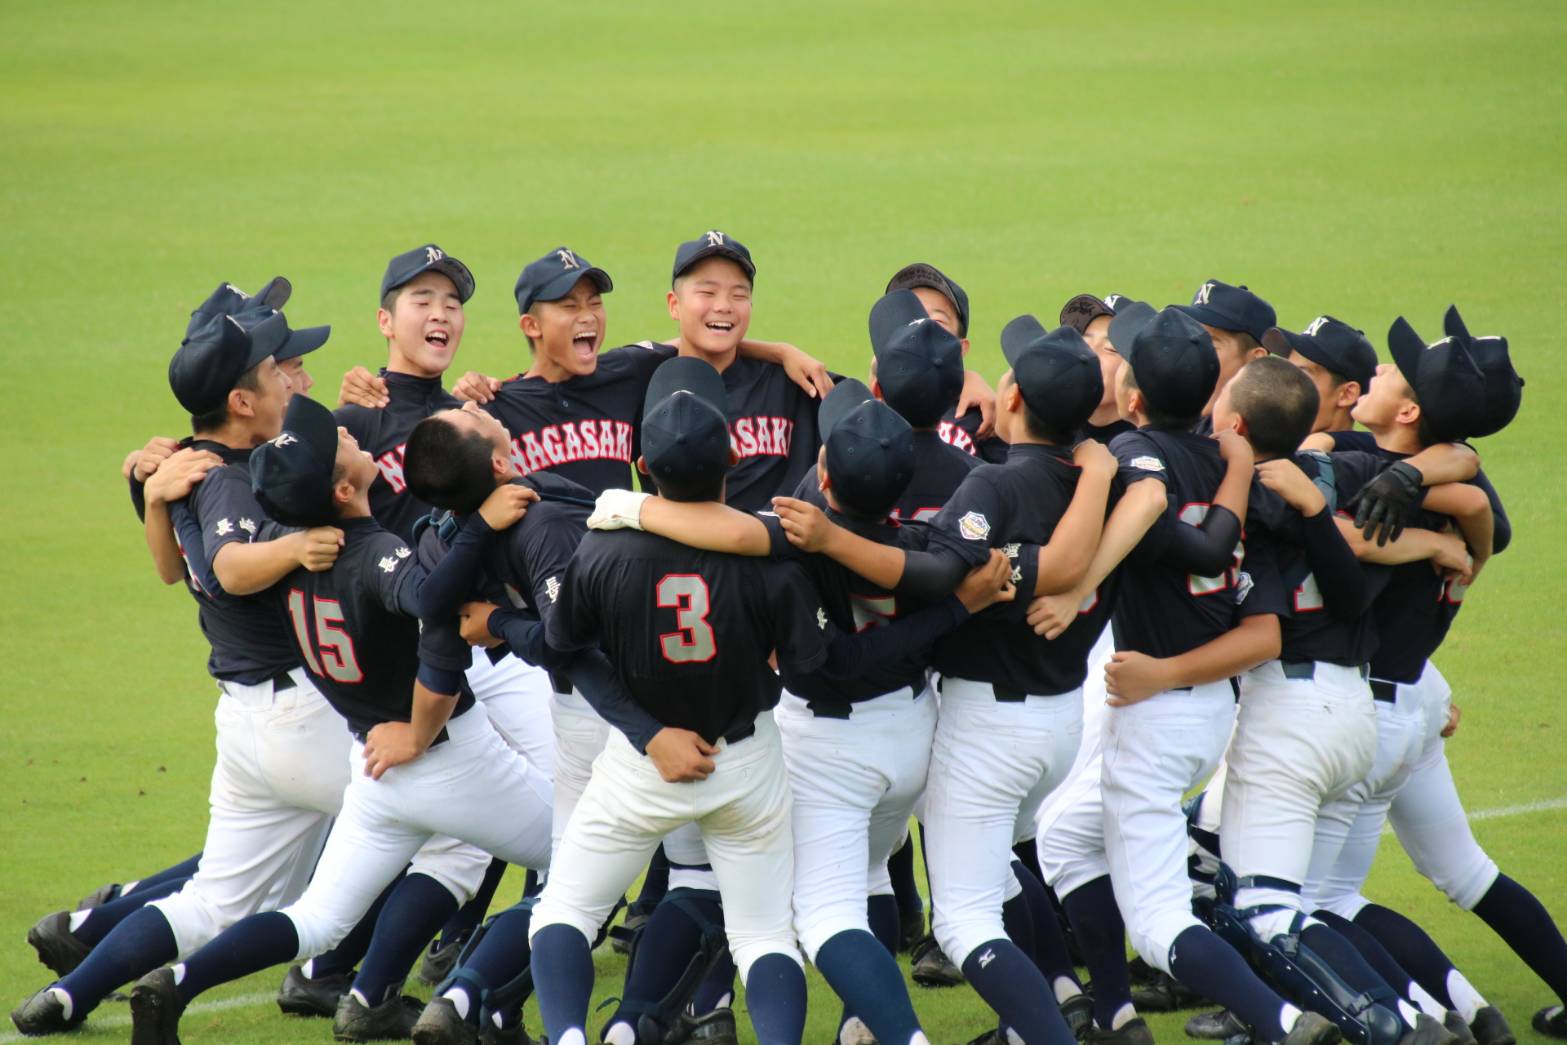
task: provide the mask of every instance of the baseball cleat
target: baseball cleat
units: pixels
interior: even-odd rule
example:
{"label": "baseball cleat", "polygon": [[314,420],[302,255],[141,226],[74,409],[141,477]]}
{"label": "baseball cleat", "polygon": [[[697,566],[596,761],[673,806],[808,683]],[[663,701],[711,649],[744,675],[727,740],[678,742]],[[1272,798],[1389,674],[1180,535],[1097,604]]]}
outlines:
{"label": "baseball cleat", "polygon": [[966,1045],[1008,1045],[1007,1038],[996,1028],[992,1028],[970,1040]]}
{"label": "baseball cleat", "polygon": [[147,974],[136,982],[130,994],[130,1005],[132,1017],[131,1045],[180,1045],[178,1027],[185,1005],[176,988],[173,968],[162,967]]}
{"label": "baseball cleat", "polygon": [[1082,1040],[1092,1024],[1093,1005],[1091,999],[1085,993],[1078,993],[1061,1002],[1059,1007],[1063,1017],[1077,1039]]}
{"label": "baseball cleat", "polygon": [[1336,1025],[1322,1015],[1307,1011],[1300,1015],[1284,1040],[1284,1045],[1334,1045],[1341,1040],[1341,1033]]}
{"label": "baseball cleat", "polygon": [[1534,1014],[1531,1023],[1535,1031],[1548,1037],[1567,1039],[1567,1007],[1560,1005],[1553,1005],[1541,1009]]}
{"label": "baseball cleat", "polygon": [[463,948],[471,937],[471,933],[463,932],[451,941],[433,940],[426,949],[418,974],[420,981],[432,987],[444,982],[451,973]]}
{"label": "baseball cleat", "polygon": [[1153,1012],[1170,1012],[1197,1007],[1206,1003],[1204,999],[1168,974],[1153,967],[1138,957],[1128,963],[1128,973],[1132,987],[1131,994],[1134,1008],[1140,1011]]}
{"label": "baseball cleat", "polygon": [[1475,1017],[1469,1024],[1469,1028],[1478,1045],[1515,1045],[1516,1038],[1502,1013],[1494,1006],[1488,1005],[1477,1010]]}
{"label": "baseball cleat", "polygon": [[1460,1013],[1449,1009],[1445,1014],[1442,1023],[1445,1029],[1457,1039],[1458,1045],[1477,1045],[1477,1039],[1468,1023],[1464,1021]]}
{"label": "baseball cleat", "polygon": [[379,1040],[408,1040],[424,1006],[415,998],[401,995],[395,988],[384,1001],[374,1006],[364,1005],[353,990],[343,993],[333,1020],[333,1037],[340,1042],[365,1042]]}
{"label": "baseball cleat", "polygon": [[121,887],[119,883],[108,883],[97,888],[80,899],[73,910],[80,911],[87,910],[101,905],[119,897]]}
{"label": "baseball cleat", "polygon": [[1087,1045],[1154,1045],[1154,1038],[1144,1019],[1135,1016],[1117,1029],[1107,1030],[1092,1026],[1087,1029],[1083,1042]]}
{"label": "baseball cleat", "polygon": [[900,914],[899,952],[912,952],[926,933],[925,915],[923,909]]}
{"label": "baseball cleat", "polygon": [[1206,1040],[1226,1040],[1236,1036],[1250,1033],[1247,1025],[1227,1009],[1198,1014],[1190,1018],[1185,1025],[1185,1032],[1188,1037]]}
{"label": "baseball cleat", "polygon": [[10,1015],[11,1021],[23,1036],[43,1036],[68,1032],[81,1024],[81,1018],[66,1018],[64,1002],[60,998],[56,988],[46,987],[36,992],[13,1010]]}
{"label": "baseball cleat", "polygon": [[280,986],[276,999],[277,1005],[284,1014],[305,1017],[333,1018],[336,1014],[343,995],[351,988],[354,977],[352,973],[326,974],[313,978],[306,978],[301,964],[295,964],[288,971]]}
{"label": "baseball cleat", "polygon": [[[535,1045],[520,1022],[508,1027],[498,1027],[487,1017],[482,1022],[478,1038],[479,1045]],[[541,1040],[540,1045],[546,1045]]]}
{"label": "baseball cleat", "polygon": [[966,982],[962,972],[952,963],[932,936],[927,935],[914,948],[912,954],[912,977],[917,984],[926,987],[946,987],[959,985]]}
{"label": "baseball cleat", "polygon": [[58,976],[65,976],[77,967],[91,951],[91,947],[76,939],[70,932],[71,913],[60,911],[46,916],[38,921],[26,934],[27,943],[36,950],[39,961]]}
{"label": "baseball cleat", "polygon": [[664,1045],[679,1045],[683,1042],[691,1042],[697,1045],[739,1045],[735,1017],[732,1008],[721,1007],[699,1016],[693,1016],[683,1012],[673,1027],[665,1034]]}
{"label": "baseball cleat", "polygon": [[1432,1017],[1422,1013],[1417,1015],[1415,1025],[1399,1039],[1398,1045],[1457,1045],[1458,1038],[1441,1023]]}
{"label": "baseball cleat", "polygon": [[454,1003],[446,997],[436,997],[427,1004],[412,1028],[411,1036],[416,1045],[479,1045],[479,1031],[458,1015]]}

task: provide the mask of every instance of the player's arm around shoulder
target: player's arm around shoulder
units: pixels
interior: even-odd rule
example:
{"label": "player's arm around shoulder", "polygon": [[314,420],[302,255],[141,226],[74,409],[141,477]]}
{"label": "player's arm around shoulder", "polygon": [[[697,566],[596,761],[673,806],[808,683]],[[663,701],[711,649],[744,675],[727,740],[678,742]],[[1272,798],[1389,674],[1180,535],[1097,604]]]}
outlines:
{"label": "player's arm around shoulder", "polygon": [[1057,523],[1047,544],[1038,550],[1038,573],[1032,594],[1037,596],[1075,591],[1087,575],[1103,531],[1111,486],[1117,471],[1117,460],[1104,445],[1088,438],[1074,448],[1073,459],[1079,473],[1071,502]]}
{"label": "player's arm around shoulder", "polygon": [[335,527],[324,526],[289,532],[269,540],[251,543],[231,540],[216,549],[212,557],[212,570],[225,591],[233,595],[250,595],[266,590],[300,566],[314,573],[325,571],[333,565],[343,545],[343,532]]}
{"label": "player's arm around shoulder", "polygon": [[188,448],[173,453],[159,463],[157,470],[149,475],[144,489],[145,505],[143,524],[144,534],[159,577],[167,585],[179,583],[186,576],[186,567],[170,514],[170,505],[188,497],[213,469],[221,466],[221,458],[210,452]]}

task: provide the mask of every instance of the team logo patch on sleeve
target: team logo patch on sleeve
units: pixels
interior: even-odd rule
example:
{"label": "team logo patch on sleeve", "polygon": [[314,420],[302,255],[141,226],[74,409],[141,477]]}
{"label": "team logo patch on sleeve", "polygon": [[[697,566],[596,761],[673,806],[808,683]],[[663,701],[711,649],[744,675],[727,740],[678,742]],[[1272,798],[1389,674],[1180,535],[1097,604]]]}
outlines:
{"label": "team logo patch on sleeve", "polygon": [[990,524],[985,516],[978,512],[971,511],[962,516],[959,521],[959,530],[962,537],[967,540],[976,541],[987,540],[991,530]]}
{"label": "team logo patch on sleeve", "polygon": [[1131,460],[1130,465],[1135,468],[1146,471],[1157,472],[1163,472],[1165,469],[1163,462],[1158,458],[1153,456],[1140,456]]}
{"label": "team logo patch on sleeve", "polygon": [[405,546],[401,546],[395,552],[395,554],[398,559],[407,559],[411,554],[410,549]]}

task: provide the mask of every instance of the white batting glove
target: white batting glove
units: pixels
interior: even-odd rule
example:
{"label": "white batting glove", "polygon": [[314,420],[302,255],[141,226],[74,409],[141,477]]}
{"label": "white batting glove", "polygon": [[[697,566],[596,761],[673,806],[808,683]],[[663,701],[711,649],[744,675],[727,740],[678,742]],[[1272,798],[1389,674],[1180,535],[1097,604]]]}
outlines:
{"label": "white batting glove", "polygon": [[643,504],[650,494],[621,489],[609,489],[602,492],[597,498],[594,510],[587,520],[588,528],[596,530],[612,530],[626,528],[641,530],[640,514]]}

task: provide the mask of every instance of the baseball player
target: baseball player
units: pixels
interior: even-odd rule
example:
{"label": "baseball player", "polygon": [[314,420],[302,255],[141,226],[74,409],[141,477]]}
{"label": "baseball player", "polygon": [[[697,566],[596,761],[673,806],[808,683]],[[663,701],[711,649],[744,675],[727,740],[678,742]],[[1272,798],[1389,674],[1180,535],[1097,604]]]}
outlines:
{"label": "baseball player", "polygon": [[[1118,436],[1112,443],[1126,488],[1082,582],[1070,592],[1037,603],[1029,619],[1052,635],[1076,618],[1076,608],[1130,551],[1133,568],[1123,572],[1121,598],[1115,608],[1117,649],[1106,672],[1112,710],[1106,718],[1102,772],[1106,852],[1116,897],[1135,948],[1146,961],[1203,994],[1223,1000],[1269,1041],[1332,1042],[1338,1029],[1322,1016],[1295,1008],[1261,982],[1240,956],[1193,917],[1185,871],[1185,823],[1180,807],[1182,793],[1211,774],[1230,734],[1234,713],[1229,678],[1278,655],[1278,623],[1270,597],[1250,598],[1251,581],[1233,568],[1204,577],[1159,562],[1156,544],[1139,547],[1143,536],[1168,509],[1191,521],[1222,526],[1233,549],[1243,524],[1251,479],[1250,448],[1232,434],[1215,443],[1190,431],[1212,396],[1220,367],[1209,334],[1177,307],[1154,314],[1145,308],[1117,315],[1111,324],[1111,341],[1128,346],[1117,392],[1122,414],[1139,421],[1139,431]],[[1136,333],[1117,337],[1117,324]]]}
{"label": "baseball player", "polygon": [[[258,499],[285,525],[336,523],[343,536],[342,552],[330,569],[315,574],[301,569],[288,573],[270,595],[291,623],[297,652],[355,738],[345,761],[354,767],[338,818],[310,884],[298,901],[283,910],[244,918],[173,969],[157,969],[137,982],[131,996],[135,1041],[176,1042],[179,1015],[189,1000],[208,987],[297,956],[306,958],[339,942],[421,847],[440,831],[524,865],[544,866],[548,859],[549,781],[504,744],[462,682],[471,657],[452,622],[415,618],[423,574],[403,540],[381,529],[370,516],[369,490],[379,471],[322,406],[300,396],[290,404],[285,431],[258,451],[252,480]],[[361,999],[370,1011],[404,1008],[393,983],[382,996]]]}
{"label": "baseball player", "polygon": [[[1072,762],[1080,737],[1081,694],[1087,651],[1099,634],[1093,609],[1086,624],[1063,642],[1045,644],[1012,619],[978,619],[937,644],[933,664],[942,675],[940,712],[925,799],[936,937],[1009,1030],[1027,1041],[1072,1040],[1049,985],[1025,952],[1006,937],[1002,910],[1018,903],[1020,886],[1012,870],[1012,845],[1033,835],[1034,811]],[[1027,315],[1008,324],[1001,341],[1011,369],[1000,382],[998,429],[1011,445],[1006,465],[981,467],[972,472],[932,522],[932,551],[927,558],[878,548],[830,527],[819,539],[806,531],[807,514],[789,500],[776,504],[784,525],[810,549],[822,548],[856,572],[901,593],[950,587],[953,564],[974,563],[988,548],[1030,541],[1039,544],[1037,585],[1075,585],[1103,524],[1112,468],[1103,447],[1089,440],[1075,454],[1082,476],[1069,462],[1068,446],[1102,398],[1100,367],[1079,334],[1067,327],[1048,332]],[[978,740],[986,747],[983,759],[966,758]]]}
{"label": "baseball player", "polygon": [[[1247,361],[1267,353],[1260,342],[1266,331],[1275,326],[1276,314],[1271,305],[1243,285],[1233,286],[1217,280],[1207,280],[1197,289],[1190,304],[1177,307],[1200,323],[1210,336],[1219,362],[1219,374],[1213,393],[1214,398]],[[1212,432],[1213,399],[1204,408],[1197,430],[1200,435]]]}
{"label": "baseball player", "polygon": [[1300,334],[1274,326],[1263,334],[1262,345],[1270,352],[1286,359],[1304,371],[1318,392],[1319,407],[1311,432],[1347,431],[1352,427],[1351,410],[1369,387],[1377,365],[1377,354],[1363,332],[1331,316],[1317,316]]}

